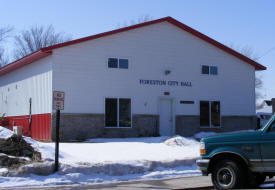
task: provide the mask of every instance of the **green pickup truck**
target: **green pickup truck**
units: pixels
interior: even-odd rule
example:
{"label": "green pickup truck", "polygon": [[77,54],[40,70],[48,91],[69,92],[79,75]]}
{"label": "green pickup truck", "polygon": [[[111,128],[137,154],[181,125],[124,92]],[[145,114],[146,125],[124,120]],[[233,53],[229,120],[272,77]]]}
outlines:
{"label": "green pickup truck", "polygon": [[204,175],[211,174],[211,178],[214,186],[217,189],[251,188],[256,188],[265,181],[267,176],[271,177],[275,176],[275,113],[267,123],[267,124],[260,129],[253,131],[229,133],[205,138],[201,139],[200,148],[201,159],[197,160],[197,165]]}

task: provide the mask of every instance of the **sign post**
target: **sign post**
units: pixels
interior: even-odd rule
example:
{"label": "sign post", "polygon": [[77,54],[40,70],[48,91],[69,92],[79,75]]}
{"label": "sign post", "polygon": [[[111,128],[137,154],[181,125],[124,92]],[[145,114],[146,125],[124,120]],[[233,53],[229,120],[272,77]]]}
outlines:
{"label": "sign post", "polygon": [[58,171],[59,165],[59,139],[60,141],[59,137],[60,115],[60,110],[64,110],[64,103],[65,93],[63,92],[58,91],[54,91],[53,94],[53,109],[57,110],[56,111],[56,130],[55,147],[55,172]]}
{"label": "sign post", "polygon": [[56,110],[56,134],[55,149],[55,172],[57,172],[59,167],[59,139],[60,141],[59,136],[59,132],[60,116],[60,110]]}

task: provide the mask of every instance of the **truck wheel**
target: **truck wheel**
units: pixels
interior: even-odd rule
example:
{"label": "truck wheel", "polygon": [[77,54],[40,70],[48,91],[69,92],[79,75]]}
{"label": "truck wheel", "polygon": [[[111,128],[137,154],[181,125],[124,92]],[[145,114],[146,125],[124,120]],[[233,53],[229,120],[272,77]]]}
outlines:
{"label": "truck wheel", "polygon": [[241,188],[243,187],[244,177],[244,172],[240,169],[243,168],[233,161],[229,160],[223,160],[214,165],[211,178],[212,178],[212,182],[215,188],[218,189],[230,189]]}

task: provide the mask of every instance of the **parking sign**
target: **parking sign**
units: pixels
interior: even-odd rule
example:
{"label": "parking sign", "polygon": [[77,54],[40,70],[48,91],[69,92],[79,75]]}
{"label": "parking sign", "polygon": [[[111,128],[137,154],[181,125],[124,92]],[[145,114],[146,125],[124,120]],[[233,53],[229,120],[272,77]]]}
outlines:
{"label": "parking sign", "polygon": [[65,93],[60,91],[54,91],[53,94],[53,109],[58,110],[64,110],[64,103]]}

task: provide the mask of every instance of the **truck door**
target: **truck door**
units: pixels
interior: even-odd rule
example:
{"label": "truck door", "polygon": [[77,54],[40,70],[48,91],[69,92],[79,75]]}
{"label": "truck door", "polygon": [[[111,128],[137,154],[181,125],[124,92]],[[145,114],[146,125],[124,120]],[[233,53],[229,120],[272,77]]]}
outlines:
{"label": "truck door", "polygon": [[263,165],[266,172],[275,172],[275,119],[273,119],[268,128],[262,135],[261,146],[261,153]]}

